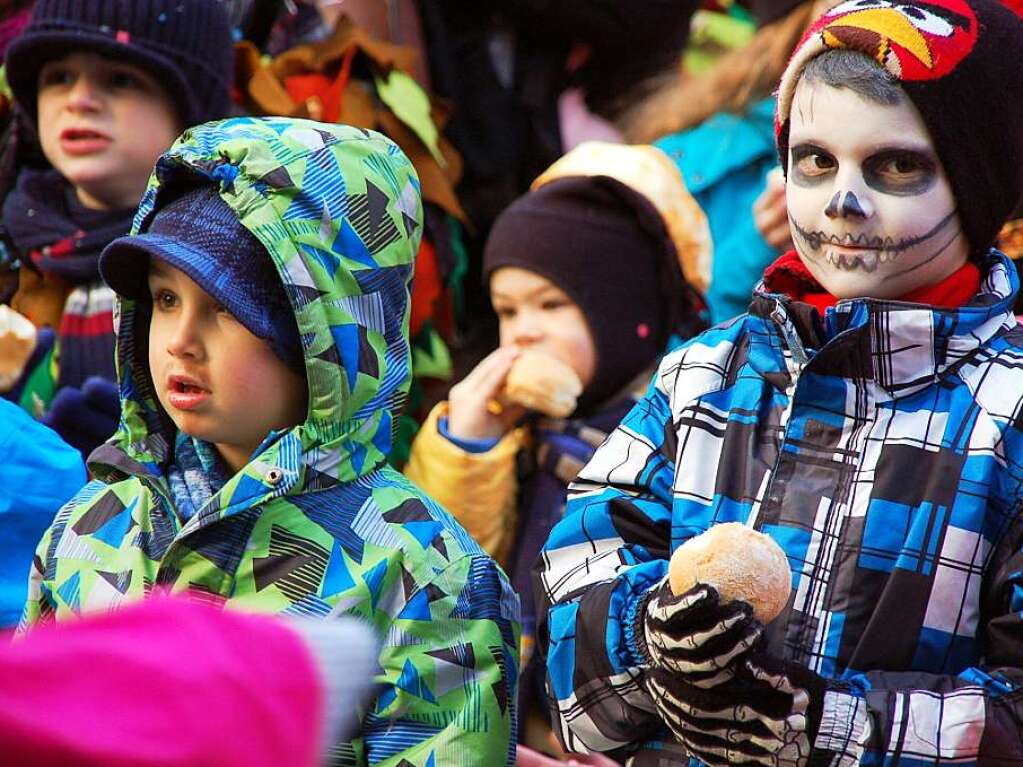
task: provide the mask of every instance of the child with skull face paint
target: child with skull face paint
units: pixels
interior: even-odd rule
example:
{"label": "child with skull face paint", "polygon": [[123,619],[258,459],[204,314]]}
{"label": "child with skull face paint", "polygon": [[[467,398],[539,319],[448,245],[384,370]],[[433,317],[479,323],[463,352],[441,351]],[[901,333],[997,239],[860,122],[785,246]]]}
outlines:
{"label": "child with skull face paint", "polygon": [[[1015,128],[1023,100],[1017,62],[1023,53],[1023,21],[991,0],[852,0],[825,12],[798,46],[779,86],[777,128],[795,249],[768,269],[747,315],[707,331],[664,359],[646,395],[596,453],[571,487],[566,517],[553,531],[537,564],[541,643],[560,736],[571,751],[610,751],[636,767],[692,758],[702,764],[841,765],[894,763],[1023,764],[1023,467],[1016,457],[1023,446],[1023,335],[1011,311],[1020,284],[1014,266],[991,245],[1020,196],[1023,134]],[[716,591],[705,583],[675,597],[666,582],[669,555],[685,541],[718,523],[741,521],[772,536],[787,552],[794,587],[787,608],[767,627],[742,603],[721,604]]]}

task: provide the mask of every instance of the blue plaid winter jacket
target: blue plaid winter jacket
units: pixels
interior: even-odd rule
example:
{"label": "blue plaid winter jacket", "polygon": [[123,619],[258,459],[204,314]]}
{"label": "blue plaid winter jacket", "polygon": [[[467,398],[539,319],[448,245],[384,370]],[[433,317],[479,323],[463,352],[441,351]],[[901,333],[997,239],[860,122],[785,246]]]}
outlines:
{"label": "blue plaid winter jacket", "polygon": [[720,522],[742,521],[770,535],[787,551],[794,588],[788,607],[768,628],[768,652],[848,683],[861,699],[863,716],[841,764],[1023,764],[1023,332],[1011,312],[1019,281],[1010,260],[992,250],[978,295],[959,310],[867,299],[841,301],[819,321],[815,309],[759,287],[749,313],[704,333],[664,358],[648,392],[597,452],[572,486],[565,519],[555,527],[536,566],[541,650],[546,649],[549,691],[560,736],[573,751],[675,751],[642,684],[642,662],[632,634],[638,604],[667,572],[669,556],[681,543]]}

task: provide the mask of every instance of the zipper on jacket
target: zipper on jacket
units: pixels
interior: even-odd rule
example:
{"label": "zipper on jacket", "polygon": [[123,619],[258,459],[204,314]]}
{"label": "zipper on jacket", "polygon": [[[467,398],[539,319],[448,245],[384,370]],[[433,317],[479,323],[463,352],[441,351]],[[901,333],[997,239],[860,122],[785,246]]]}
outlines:
{"label": "zipper on jacket", "polygon": [[808,363],[808,357],[802,342],[790,321],[784,307],[783,301],[775,299],[770,316],[777,326],[790,350],[796,370],[790,371],[791,382],[787,392],[788,402],[780,419],[781,435],[778,445],[778,450],[765,486],[763,495],[759,502],[754,503],[745,523],[756,530],[765,506],[772,508],[780,506],[782,500],[781,495],[775,487],[779,467],[785,456],[784,448],[786,444],[796,397],[796,390],[802,369]]}
{"label": "zipper on jacket", "polygon": [[770,315],[785,339],[799,372],[807,363],[809,359],[802,342],[789,319],[781,300],[776,299]]}

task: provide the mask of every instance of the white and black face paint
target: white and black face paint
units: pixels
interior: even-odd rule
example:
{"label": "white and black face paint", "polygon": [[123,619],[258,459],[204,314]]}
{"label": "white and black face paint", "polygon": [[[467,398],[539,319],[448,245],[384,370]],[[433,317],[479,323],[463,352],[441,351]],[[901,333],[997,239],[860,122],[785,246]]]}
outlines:
{"label": "white and black face paint", "polygon": [[867,101],[853,91],[803,79],[796,87],[790,120],[787,204],[793,240],[802,261],[826,290],[839,298],[865,297],[897,298],[919,288],[941,281],[965,263],[969,250],[958,216],[952,190],[918,111],[906,97],[894,107]]}

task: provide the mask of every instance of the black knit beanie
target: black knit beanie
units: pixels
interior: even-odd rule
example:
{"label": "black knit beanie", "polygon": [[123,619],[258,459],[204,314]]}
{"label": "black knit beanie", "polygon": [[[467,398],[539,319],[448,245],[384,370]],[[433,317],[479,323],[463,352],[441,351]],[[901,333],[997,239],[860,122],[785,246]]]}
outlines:
{"label": "black knit beanie", "polygon": [[796,85],[805,66],[813,58],[831,49],[857,49],[878,62],[894,77],[923,118],[955,195],[960,220],[974,256],[984,253],[993,245],[998,231],[1017,205],[1023,185],[1023,78],[1019,73],[1023,54],[1023,19],[994,0],[847,0],[821,16],[810,29],[794,53],[780,82],[776,120],[777,142],[783,168],[787,166],[790,109]]}
{"label": "black knit beanie", "polygon": [[90,51],[135,65],[151,73],[173,98],[185,127],[229,116],[233,63],[233,41],[226,12],[219,0],[37,0],[29,26],[7,49],[5,62],[8,82],[18,102],[34,121],[36,117],[38,73],[47,61],[80,51]]}
{"label": "black knit beanie", "polygon": [[604,176],[560,178],[515,200],[495,221],[485,247],[483,268],[485,282],[500,267],[519,267],[541,275],[561,289],[579,306],[587,322],[598,354],[595,375],[581,396],[576,413],[584,416],[616,394],[661,355],[675,326],[674,319],[688,311],[688,296],[673,248],[660,215],[646,198],[619,182]]}

